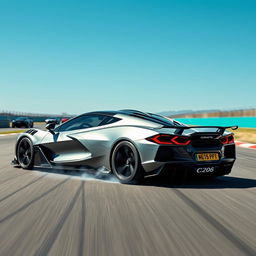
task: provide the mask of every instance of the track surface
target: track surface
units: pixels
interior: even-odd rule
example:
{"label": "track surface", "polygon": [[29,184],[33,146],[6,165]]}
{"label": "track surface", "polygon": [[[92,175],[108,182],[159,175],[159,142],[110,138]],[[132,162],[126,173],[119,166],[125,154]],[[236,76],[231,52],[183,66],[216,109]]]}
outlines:
{"label": "track surface", "polygon": [[[3,132],[10,132],[15,131],[13,132],[17,131],[21,131],[30,129],[28,128],[23,127],[21,128],[14,127],[16,128],[0,128],[0,135],[2,131]],[[35,125],[34,123],[34,128],[43,129],[45,129],[45,123],[36,123]]]}
{"label": "track surface", "polygon": [[233,170],[232,175],[219,178],[214,181],[191,181],[172,185],[162,182],[149,181],[145,186],[132,186],[100,181],[85,180],[78,177],[73,173],[60,174],[44,171],[27,171],[13,167],[9,164],[12,159],[16,136],[6,136],[0,138],[0,255],[92,255],[186,255],[256,255],[256,150],[246,149],[238,149],[238,158]]}

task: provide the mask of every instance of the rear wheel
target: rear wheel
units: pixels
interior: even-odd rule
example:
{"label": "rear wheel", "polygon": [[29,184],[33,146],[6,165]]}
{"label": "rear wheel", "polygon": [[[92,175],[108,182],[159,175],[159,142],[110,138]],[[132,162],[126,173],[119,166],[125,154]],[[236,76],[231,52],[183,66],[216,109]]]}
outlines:
{"label": "rear wheel", "polygon": [[25,137],[23,138],[22,138],[18,144],[17,149],[17,158],[18,162],[23,169],[27,169],[31,170],[33,168],[34,162],[34,154],[33,145],[30,139]]}
{"label": "rear wheel", "polygon": [[111,164],[112,170],[116,177],[123,183],[129,183],[136,184],[140,182],[143,178],[144,176],[144,172],[143,170],[138,152],[134,145],[131,142],[127,141],[120,141],[115,147],[112,153],[111,160]]}

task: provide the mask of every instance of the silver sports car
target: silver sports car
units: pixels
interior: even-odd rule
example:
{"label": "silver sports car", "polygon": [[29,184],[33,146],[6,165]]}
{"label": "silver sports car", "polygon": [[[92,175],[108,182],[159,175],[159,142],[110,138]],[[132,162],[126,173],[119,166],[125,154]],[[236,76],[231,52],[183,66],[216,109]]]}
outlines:
{"label": "silver sports car", "polygon": [[45,131],[37,129],[31,129],[19,135],[17,140],[13,164],[18,165],[25,169],[37,167],[69,169],[96,168],[104,167],[105,172],[111,172],[123,183],[138,183],[145,177],[159,174],[163,172],[177,173],[185,172],[189,174],[201,176],[218,176],[230,173],[235,159],[235,147],[233,133],[226,131],[227,128],[235,129],[239,127],[203,126],[188,126],[174,120],[155,114],[142,112],[134,110],[122,110],[118,111],[101,111],[82,114],[56,127],[54,120],[49,121]]}

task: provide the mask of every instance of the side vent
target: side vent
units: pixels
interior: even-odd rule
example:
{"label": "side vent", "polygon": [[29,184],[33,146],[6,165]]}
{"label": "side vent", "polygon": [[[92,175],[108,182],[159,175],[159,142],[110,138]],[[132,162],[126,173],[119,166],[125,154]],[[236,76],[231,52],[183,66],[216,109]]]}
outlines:
{"label": "side vent", "polygon": [[28,133],[32,135],[33,136],[36,132],[37,134],[37,130],[33,129],[30,129],[25,132]]}
{"label": "side vent", "polygon": [[227,158],[235,158],[236,153],[235,152],[235,145],[228,145],[224,147],[224,156]]}

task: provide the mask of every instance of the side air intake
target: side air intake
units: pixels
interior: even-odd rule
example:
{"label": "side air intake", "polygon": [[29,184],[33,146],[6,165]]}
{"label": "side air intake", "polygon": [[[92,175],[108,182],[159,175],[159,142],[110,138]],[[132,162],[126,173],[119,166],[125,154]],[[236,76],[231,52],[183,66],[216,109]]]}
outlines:
{"label": "side air intake", "polygon": [[25,132],[28,133],[32,135],[33,136],[36,132],[37,134],[37,130],[33,129],[30,129]]}

